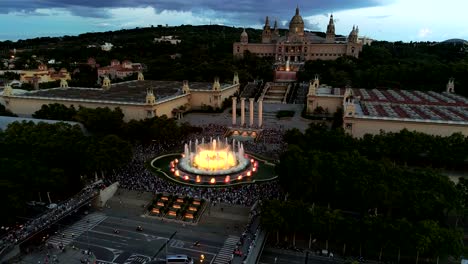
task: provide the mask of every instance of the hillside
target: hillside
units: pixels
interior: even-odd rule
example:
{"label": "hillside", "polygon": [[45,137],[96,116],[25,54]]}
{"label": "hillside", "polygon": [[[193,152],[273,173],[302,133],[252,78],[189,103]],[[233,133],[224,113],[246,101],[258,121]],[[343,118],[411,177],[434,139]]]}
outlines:
{"label": "hillside", "polygon": [[[65,36],[58,38],[40,38],[25,40],[0,42],[0,56],[6,58],[11,55],[10,51],[16,47],[18,59],[15,63],[18,69],[27,64],[32,68],[37,66],[38,61],[46,61],[52,58],[61,62],[56,68],[65,67],[71,71],[80,66],[74,62],[85,62],[90,57],[94,57],[99,65],[108,65],[112,59],[128,60],[144,63],[148,70],[144,73],[147,79],[183,80],[196,81],[212,81],[214,76],[219,76],[222,81],[230,81],[234,71],[238,71],[242,83],[258,77],[269,81],[272,77],[272,59],[262,59],[247,55],[244,60],[234,60],[232,56],[232,43],[238,40],[243,29],[216,25],[195,26],[184,25],[176,27],[165,27],[161,26],[95,33],[88,33],[77,36]],[[342,58],[336,61],[317,61],[307,62],[299,77],[301,81],[308,81],[318,72],[322,82],[341,87],[347,85],[366,88],[385,87],[442,91],[449,77],[455,77],[456,93],[468,95],[468,57],[466,48],[462,43],[452,42],[448,45],[436,45],[432,42],[382,42],[374,41],[371,46],[366,46],[361,54],[360,59]],[[176,36],[183,41],[176,45],[164,43],[153,43],[154,38],[169,35]],[[260,42],[261,30],[248,28],[249,42]],[[88,48],[88,45],[100,45],[106,42],[111,42],[115,46],[109,53],[98,48]],[[180,53],[180,58],[172,59],[170,55]],[[31,59],[34,54],[37,60]],[[77,76],[73,76],[77,79],[84,79]],[[283,29],[281,35],[286,33]]]}

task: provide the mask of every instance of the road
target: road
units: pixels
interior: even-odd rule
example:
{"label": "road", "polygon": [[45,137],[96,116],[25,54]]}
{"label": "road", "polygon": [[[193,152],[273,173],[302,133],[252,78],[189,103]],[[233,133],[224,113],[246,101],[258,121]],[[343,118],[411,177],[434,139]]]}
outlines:
{"label": "road", "polygon": [[[212,234],[197,230],[191,226],[182,226],[178,224],[155,221],[151,222],[134,219],[125,219],[110,216],[90,230],[83,233],[72,243],[79,248],[85,249],[89,248],[102,263],[144,263],[150,259],[165,243],[171,235],[177,232],[173,238],[169,243],[167,249],[168,254],[184,254],[199,260],[200,255],[204,254],[206,263],[210,263],[222,247],[224,242],[227,237]],[[165,250],[164,248],[158,257],[164,260],[165,254]],[[143,231],[137,231],[135,227],[139,225],[143,227]],[[200,241],[200,246],[193,245],[195,241]],[[114,233],[115,228],[119,230],[119,234]]]}
{"label": "road", "polygon": [[[197,225],[192,225],[163,221],[142,215],[142,206],[151,200],[152,194],[138,194],[134,192],[127,192],[111,199],[103,210],[95,211],[81,219],[60,230],[66,237],[58,236],[49,240],[82,249],[90,249],[95,255],[99,263],[117,263],[121,264],[140,263],[146,263],[161,249],[157,257],[162,263],[166,256],[166,250],[164,246],[167,240],[175,233],[167,248],[167,254],[183,254],[191,257],[198,261],[203,253],[205,258],[204,263],[227,263],[226,259],[230,258],[232,251],[232,241],[237,241],[248,219],[249,208],[229,205],[218,205],[206,211]],[[144,231],[137,231],[136,226],[141,226]],[[200,241],[199,245],[194,246],[194,241]],[[118,234],[114,233],[115,229],[119,230]]]}
{"label": "road", "polygon": [[[202,253],[204,257],[204,263],[226,264],[231,257],[234,248],[248,221],[249,208],[245,207],[220,204],[206,210],[197,225],[193,225],[164,221],[143,215],[143,207],[153,198],[151,193],[139,193],[131,191],[125,191],[120,195],[114,196],[107,204],[105,208],[92,210],[87,214],[80,213],[69,221],[60,226],[59,230],[46,241],[56,248],[60,245],[67,247],[67,253],[75,247],[81,250],[88,249],[93,252],[99,264],[142,264],[147,262],[157,253],[157,258],[160,263],[165,263],[166,254],[182,254],[194,258],[198,264]],[[35,263],[39,260],[43,261],[47,252],[42,250],[25,256],[31,263]],[[172,235],[166,250],[165,243]],[[141,226],[143,230],[137,231],[136,226]],[[193,245],[197,240],[200,245]],[[119,234],[113,231],[119,229]]]}
{"label": "road", "polygon": [[[306,252],[299,252],[288,250],[283,250],[269,247],[265,247],[263,251],[260,259],[259,264],[302,264],[306,263]],[[344,260],[340,258],[333,258],[322,256],[317,256],[313,253],[309,253],[307,263],[310,264],[323,264],[340,263],[344,263]]]}

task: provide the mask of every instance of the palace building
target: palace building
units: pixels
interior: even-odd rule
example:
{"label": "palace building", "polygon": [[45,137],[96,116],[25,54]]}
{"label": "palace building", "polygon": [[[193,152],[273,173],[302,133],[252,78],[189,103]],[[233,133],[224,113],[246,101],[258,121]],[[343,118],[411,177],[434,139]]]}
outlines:
{"label": "palace building", "polygon": [[327,27],[325,38],[311,32],[304,31],[304,22],[299,12],[299,8],[297,6],[296,11],[289,24],[289,31],[286,36],[280,36],[276,20],[272,29],[267,15],[262,34],[262,39],[261,43],[249,43],[248,39],[248,35],[245,30],[241,33],[240,42],[233,43],[233,55],[241,58],[246,50],[251,53],[261,57],[273,57],[278,61],[303,62],[309,60],[334,60],[342,56],[352,56],[357,58],[362,49],[363,43],[358,37],[359,31],[358,27],[353,27],[347,39],[337,38],[335,34],[335,26],[332,14]]}
{"label": "palace building", "polygon": [[454,133],[461,133],[468,137],[468,98],[455,94],[453,78],[449,80],[445,92],[440,93],[432,91],[427,92],[412,90],[382,89],[336,88],[320,85],[317,76],[314,81],[310,83],[307,98],[307,112],[311,114],[319,108],[333,114],[338,108],[343,108],[343,127],[346,132],[356,137],[362,137],[366,134],[378,134],[382,131],[387,132],[397,132],[403,129],[420,132],[433,135],[448,136]]}
{"label": "palace building", "polygon": [[20,75],[20,83],[29,83],[35,85],[42,83],[52,82],[57,81],[62,79],[71,80],[70,73],[65,68],[61,68],[58,72],[52,67],[48,68],[46,64],[41,63],[37,69],[23,70],[11,70],[2,71],[2,73],[7,72],[12,72],[16,73]]}
{"label": "palace building", "polygon": [[239,91],[239,79],[236,73],[232,83],[220,83],[216,77],[213,83],[197,82],[190,83],[186,81],[181,82],[173,81],[152,81],[144,80],[143,74],[139,72],[137,80],[111,84],[110,78],[105,77],[101,88],[68,87],[66,80],[62,79],[60,87],[44,90],[37,90],[19,94],[14,92],[10,86],[5,87],[2,95],[6,108],[19,116],[28,117],[40,109],[44,105],[56,103],[62,104],[68,107],[73,106],[77,108],[81,106],[89,108],[108,107],[112,109],[119,107],[124,114],[124,120],[128,121],[133,119],[137,120],[165,115],[170,118],[181,118],[184,112],[212,108],[221,108],[224,101],[230,98]]}

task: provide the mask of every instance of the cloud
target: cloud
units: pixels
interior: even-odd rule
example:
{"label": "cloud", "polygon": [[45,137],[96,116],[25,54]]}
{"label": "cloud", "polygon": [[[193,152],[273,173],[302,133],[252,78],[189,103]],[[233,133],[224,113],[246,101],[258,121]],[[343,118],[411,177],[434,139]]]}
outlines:
{"label": "cloud", "polygon": [[382,19],[387,18],[392,16],[390,15],[378,15],[374,16],[367,16],[367,18],[374,19]]}
{"label": "cloud", "polygon": [[[229,0],[161,0],[157,1],[151,0],[50,0],[43,1],[31,0],[16,0],[14,1],[0,1],[0,13],[23,12],[31,12],[37,9],[43,8],[47,9],[56,8],[65,9],[74,15],[84,17],[103,18],[107,18],[109,14],[108,10],[114,8],[128,8],[153,7],[157,13],[167,10],[174,11],[191,12],[199,15],[209,11],[214,11],[217,15],[237,24],[244,23],[258,23],[258,19],[267,16],[273,17],[279,20],[288,19],[294,14],[294,10],[296,6],[295,2],[280,0],[239,0],[235,1]],[[350,0],[346,1],[338,0],[320,0],[316,1],[305,1],[300,4],[301,15],[308,16],[344,10],[385,5],[394,2],[394,0]]]}
{"label": "cloud", "polygon": [[425,38],[429,36],[432,32],[429,28],[423,28],[419,30],[418,35],[419,38]]}
{"label": "cloud", "polygon": [[322,30],[322,29],[319,23],[315,22],[311,21],[313,20],[308,19],[304,19],[304,26],[306,30],[314,31],[318,31]]}

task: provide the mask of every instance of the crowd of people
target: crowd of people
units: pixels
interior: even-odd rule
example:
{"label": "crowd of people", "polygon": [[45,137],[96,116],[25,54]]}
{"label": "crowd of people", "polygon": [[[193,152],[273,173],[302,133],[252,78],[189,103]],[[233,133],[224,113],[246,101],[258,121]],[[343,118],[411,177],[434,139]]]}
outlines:
{"label": "crowd of people", "polygon": [[249,214],[249,220],[233,252],[230,263],[247,263],[249,255],[255,247],[258,235],[260,231],[259,226],[260,228],[260,219],[259,217],[260,213],[259,209],[260,209],[259,203],[255,203]]}
{"label": "crowd of people", "polygon": [[[241,205],[250,206],[260,199],[281,199],[284,195],[277,181],[270,182],[259,184],[254,184],[244,185],[226,188],[209,188],[178,185],[159,177],[157,177],[145,167],[145,163],[152,158],[165,153],[170,153],[181,152],[185,143],[191,140],[214,137],[221,137],[225,134],[226,130],[225,126],[213,125],[202,126],[198,133],[193,133],[188,136],[185,142],[181,142],[174,144],[156,143],[146,146],[139,145],[134,148],[134,153],[133,160],[127,165],[110,175],[107,180],[110,182],[114,182],[118,181],[120,188],[132,190],[156,193],[167,193],[204,199],[214,202],[220,202]],[[261,150],[266,148],[266,146],[255,146],[255,143],[247,143],[243,146],[247,149],[245,150],[267,156]]]}
{"label": "crowd of people", "polygon": [[[178,185],[156,176],[145,167],[145,163],[152,158],[165,153],[181,152],[185,143],[191,140],[214,137],[223,137],[226,133],[226,127],[214,124],[209,124],[201,127],[186,138],[186,142],[169,143],[161,142],[155,142],[150,145],[135,145],[133,158],[130,163],[107,176],[104,180],[108,184],[118,181],[121,188],[155,193],[167,193],[203,199],[216,203],[225,203],[248,206],[252,206],[256,202],[262,199],[284,199],[284,195],[277,181],[258,184],[252,184],[223,188],[208,188]],[[96,183],[88,186],[79,193],[68,200],[48,210],[40,216],[14,228],[3,228],[5,233],[0,240],[0,252],[18,243],[60,219],[83,204],[97,194],[97,190],[102,187],[102,183]],[[280,151],[285,146],[282,142],[280,132],[272,130],[266,130],[264,141],[254,142],[245,142],[244,146],[247,151],[275,158]]]}
{"label": "crowd of people", "polygon": [[55,206],[50,206],[44,213],[37,217],[29,220],[23,224],[11,228],[1,227],[7,231],[0,240],[0,252],[23,241],[25,239],[47,227],[78,208],[93,197],[97,195],[97,190],[102,187],[102,182],[97,182],[87,186],[74,196],[67,200]]}

